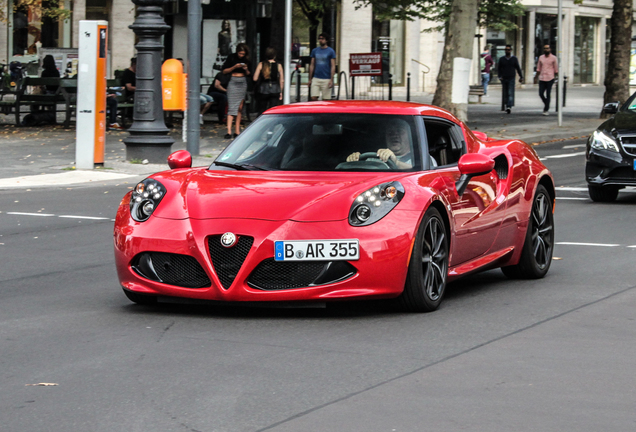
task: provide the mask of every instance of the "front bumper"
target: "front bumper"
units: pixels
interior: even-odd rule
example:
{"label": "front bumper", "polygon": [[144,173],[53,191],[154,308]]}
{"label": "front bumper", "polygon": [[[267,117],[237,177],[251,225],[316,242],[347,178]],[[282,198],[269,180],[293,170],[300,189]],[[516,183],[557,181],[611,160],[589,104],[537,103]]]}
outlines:
{"label": "front bumper", "polygon": [[628,155],[607,150],[599,150],[590,148],[587,153],[586,172],[586,180],[589,185],[594,186],[636,186],[636,168],[635,164],[636,156]]}
{"label": "front bumper", "polygon": [[[173,220],[151,217],[147,222],[139,223],[130,219],[125,206],[118,213],[114,231],[115,258],[119,279],[123,288],[136,293],[159,296],[235,302],[274,301],[322,301],[353,298],[389,298],[398,296],[404,288],[411,250],[419,219],[417,212],[395,210],[381,221],[366,227],[351,227],[347,221],[307,222],[223,219],[195,220],[191,219]],[[333,261],[341,264],[335,277],[330,278],[321,275],[314,286],[305,287],[292,285],[273,288],[254,281],[255,270],[266,264],[271,274],[277,267],[272,265],[274,254],[274,241],[285,240],[353,239],[359,239],[360,259],[348,263]],[[163,256],[174,253],[197,262],[204,273],[198,286],[186,287],[154,280],[140,271],[140,258],[149,252]],[[214,251],[210,243],[226,232],[234,233],[240,238],[253,238],[242,264],[234,262],[228,279],[227,262],[221,262],[223,251]],[[343,273],[344,264],[353,270],[346,277],[338,279]],[[259,278],[268,282],[280,280],[285,276]]]}

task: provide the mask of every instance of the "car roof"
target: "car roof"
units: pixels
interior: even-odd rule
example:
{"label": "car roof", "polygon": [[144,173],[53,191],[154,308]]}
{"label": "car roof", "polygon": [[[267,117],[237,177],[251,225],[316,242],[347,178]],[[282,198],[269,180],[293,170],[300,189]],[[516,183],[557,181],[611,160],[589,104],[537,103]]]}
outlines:
{"label": "car roof", "polygon": [[296,103],[274,107],[268,110],[266,114],[287,114],[342,113],[373,114],[406,115],[422,115],[440,117],[459,123],[457,119],[447,111],[438,107],[422,104],[410,102],[392,101],[374,101],[376,100],[365,101],[345,100],[347,101],[316,101],[312,102]]}

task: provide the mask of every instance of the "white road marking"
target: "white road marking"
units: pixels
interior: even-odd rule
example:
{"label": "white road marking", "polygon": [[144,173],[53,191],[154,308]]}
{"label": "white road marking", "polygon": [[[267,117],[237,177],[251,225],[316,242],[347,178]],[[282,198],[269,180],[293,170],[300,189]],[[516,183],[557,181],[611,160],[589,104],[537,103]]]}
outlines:
{"label": "white road marking", "polygon": [[556,242],[557,245],[568,245],[583,246],[604,247],[618,247],[622,245],[618,244],[609,244],[593,243],[573,242]]}
{"label": "white road marking", "polygon": [[589,198],[571,197],[561,197],[557,196],[556,199],[563,200],[585,200],[585,201],[589,200]]}
{"label": "white road marking", "polygon": [[4,214],[13,215],[27,216],[44,217],[49,217],[68,218],[77,219],[100,220],[107,220],[114,221],[116,220],[108,217],[80,216],[82,215],[60,215],[50,214],[38,213],[16,212],[7,212]]}
{"label": "white road marking", "polygon": [[565,191],[588,192],[588,188],[586,187],[557,187],[556,189],[557,193],[559,191]]}
{"label": "white road marking", "polygon": [[572,145],[563,146],[562,149],[570,149],[575,148],[584,147],[587,145],[584,143],[580,144]]}
{"label": "white road marking", "polygon": [[545,156],[541,158],[539,159],[541,160],[552,159],[565,158],[578,156],[585,155],[585,151],[582,152],[577,152],[564,154]]}
{"label": "white road marking", "polygon": [[629,245],[631,246],[626,246],[629,248],[636,248],[636,245]]}
{"label": "white road marking", "polygon": [[51,217],[55,216],[54,214],[34,213],[14,212],[7,212],[7,214],[18,215],[32,216],[45,217]]}
{"label": "white road marking", "polygon": [[81,219],[100,220],[107,220],[111,218],[106,217],[95,217],[87,216],[67,215],[60,215],[57,217],[62,218],[68,218]]}
{"label": "white road marking", "polygon": [[[588,188],[586,187],[556,187],[557,192],[561,191],[580,192],[588,192]],[[632,193],[636,192],[636,188],[629,186],[619,190],[619,192],[623,192]]]}

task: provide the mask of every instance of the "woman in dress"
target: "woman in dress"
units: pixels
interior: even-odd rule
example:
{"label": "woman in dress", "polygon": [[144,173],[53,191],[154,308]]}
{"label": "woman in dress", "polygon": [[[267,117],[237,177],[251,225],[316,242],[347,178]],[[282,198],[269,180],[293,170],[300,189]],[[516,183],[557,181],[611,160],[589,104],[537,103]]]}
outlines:
{"label": "woman in dress", "polygon": [[265,52],[266,59],[258,64],[253,78],[257,85],[256,91],[259,105],[258,110],[260,115],[266,110],[274,106],[280,105],[284,96],[282,92],[284,81],[284,75],[282,65],[276,62],[276,51],[273,47],[268,47]]}
{"label": "woman in dress", "polygon": [[[240,126],[245,97],[247,89],[247,78],[250,74],[249,49],[246,44],[242,43],[237,45],[236,53],[229,55],[222,68],[223,73],[231,76],[227,89],[228,108],[227,123],[227,133],[224,139],[228,139],[240,135]],[[235,132],[232,136],[232,123],[236,116]]]}

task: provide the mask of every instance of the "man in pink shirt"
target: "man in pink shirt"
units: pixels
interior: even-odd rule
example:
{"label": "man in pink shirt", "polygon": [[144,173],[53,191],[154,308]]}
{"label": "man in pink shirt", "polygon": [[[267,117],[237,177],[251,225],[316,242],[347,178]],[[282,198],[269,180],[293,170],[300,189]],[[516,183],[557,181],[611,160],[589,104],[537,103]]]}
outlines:
{"label": "man in pink shirt", "polygon": [[539,75],[539,94],[544,104],[543,116],[547,116],[549,110],[551,89],[555,80],[555,76],[558,72],[558,65],[556,56],[551,54],[551,49],[549,45],[544,45],[544,55],[540,56],[537,65],[536,70]]}

